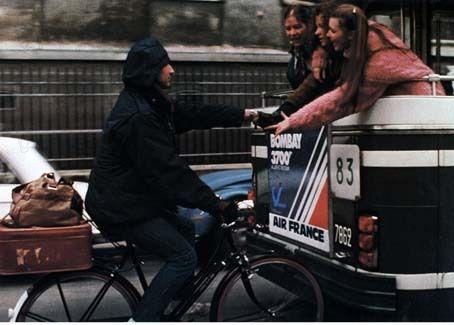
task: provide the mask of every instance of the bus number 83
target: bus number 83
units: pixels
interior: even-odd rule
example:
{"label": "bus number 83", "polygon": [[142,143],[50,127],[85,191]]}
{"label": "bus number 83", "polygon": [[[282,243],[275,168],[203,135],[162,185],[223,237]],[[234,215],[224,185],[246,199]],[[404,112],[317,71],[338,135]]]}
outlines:
{"label": "bus number 83", "polygon": [[[337,170],[336,175],[336,179],[338,184],[343,184],[345,179],[346,183],[351,186],[354,182],[353,166],[354,160],[353,158],[345,158],[345,163],[344,160],[340,157],[338,157],[336,161]],[[346,169],[345,171],[343,170]]]}

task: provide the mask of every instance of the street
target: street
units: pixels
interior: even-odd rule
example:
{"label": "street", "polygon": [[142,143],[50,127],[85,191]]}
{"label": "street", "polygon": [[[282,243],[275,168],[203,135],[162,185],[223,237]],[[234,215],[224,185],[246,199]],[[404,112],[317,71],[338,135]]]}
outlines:
{"label": "street", "polygon": [[31,275],[23,275],[19,276],[0,276],[0,285],[1,289],[0,304],[0,322],[8,322],[8,309],[13,308],[20,297],[25,290],[35,281],[39,278],[39,276]]}
{"label": "street", "polygon": [[[16,276],[0,276],[1,295],[0,302],[0,322],[5,322],[9,321],[8,314],[8,309],[13,308],[18,300],[27,288],[28,288],[36,281],[40,279],[43,275],[20,275]],[[83,309],[87,302],[87,297],[94,297],[92,293],[97,290],[96,284],[86,281],[83,283],[72,284],[70,296],[66,298],[71,301],[71,306],[72,310]],[[163,263],[155,258],[146,260],[142,268],[146,276],[148,282],[155,274]],[[39,302],[52,314],[52,307],[60,304],[58,293],[50,290],[49,294],[43,294],[44,300]],[[118,296],[111,295],[108,300],[102,304],[99,308],[115,310],[123,308],[124,304]],[[129,270],[122,274],[142,293],[140,289],[140,283],[134,271]],[[213,292],[209,287],[207,291],[200,299],[200,301],[208,302]]]}
{"label": "street", "polygon": [[[5,276],[0,276],[1,297],[0,300],[0,322],[4,322],[9,321],[8,314],[8,309],[13,308],[18,300],[26,289],[30,287],[35,282],[45,275],[37,275],[31,274],[29,275]],[[163,263],[156,258],[144,260],[143,269],[148,281],[152,278],[162,264]],[[90,295],[90,291],[94,290],[88,283],[83,286],[79,286],[78,288],[73,288],[73,296],[77,296],[78,301],[80,300],[81,308],[86,301],[86,297]],[[140,287],[139,281],[132,270],[121,274],[124,276],[142,293],[139,289]],[[58,295],[49,295],[45,297],[46,302],[43,303],[51,309]],[[115,309],[115,302],[109,301],[113,303],[108,307]]]}
{"label": "street", "polygon": [[[31,275],[3,276],[0,277],[1,296],[0,301],[0,322],[5,322],[9,321],[8,312],[8,308],[13,308],[18,300],[28,287],[45,275]],[[71,284],[70,295],[66,298],[72,302],[70,303],[72,311],[83,309],[87,303],[87,297],[93,297],[93,292],[97,292],[96,283],[85,281],[83,284],[79,282]],[[162,262],[156,257],[149,257],[144,260],[142,268],[148,281],[154,276],[162,265]],[[39,302],[51,315],[55,315],[53,307],[60,304],[58,293],[54,291],[50,291],[43,294],[44,300]],[[111,294],[108,299],[104,299],[103,304],[98,309],[107,309],[117,311],[125,306],[119,297]],[[133,270],[127,270],[121,274],[128,279],[139,291],[141,295],[140,283],[138,278]],[[197,301],[200,302],[209,302],[215,288],[216,280]],[[208,316],[198,320],[208,320]]]}
{"label": "street", "polygon": [[[73,279],[62,280],[61,289],[64,293],[67,304],[73,321],[79,320],[104,283],[99,281],[95,278]],[[22,275],[18,276],[0,276],[0,285],[2,289],[0,304],[0,322],[9,321],[8,309],[13,308],[25,290],[42,277],[38,275]],[[270,316],[264,316],[247,296],[240,281],[237,286],[232,288],[231,296],[225,297],[224,304],[222,311],[226,319],[259,320]],[[62,305],[61,297],[55,285],[43,292],[30,311],[39,316],[41,321],[58,320],[67,320]],[[111,318],[115,319],[129,314],[129,308],[125,300],[119,295],[117,290],[110,288],[91,318],[93,320]],[[282,300],[283,296],[279,294],[280,288],[274,285],[269,281],[263,279],[259,276],[254,276],[252,281],[255,293],[261,302],[267,304],[271,302],[271,306],[278,306],[275,300],[280,300],[281,308],[285,308]],[[153,256],[144,260],[143,270],[148,281],[154,276],[163,263]],[[221,272],[218,276],[196,301],[205,304],[211,302],[212,296],[217,286],[225,273]],[[187,314],[183,316],[183,321],[209,321],[208,309],[204,307],[205,313],[201,314]],[[138,289],[140,288],[139,280],[134,271],[127,266],[127,271],[120,273],[125,277]],[[279,317],[285,321],[300,320],[301,312],[295,318],[289,309],[289,312],[281,313]],[[26,322],[36,320],[35,318],[27,318]]]}

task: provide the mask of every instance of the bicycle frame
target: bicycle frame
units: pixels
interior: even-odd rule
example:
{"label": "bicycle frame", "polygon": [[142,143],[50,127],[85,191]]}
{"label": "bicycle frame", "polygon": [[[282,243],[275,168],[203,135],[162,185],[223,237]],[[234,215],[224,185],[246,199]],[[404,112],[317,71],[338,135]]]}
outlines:
{"label": "bicycle frame", "polygon": [[[245,252],[236,247],[232,234],[232,227],[234,223],[229,226],[221,227],[222,235],[211,257],[208,262],[182,290],[183,298],[166,317],[170,320],[179,320],[184,314],[204,292],[214,280],[223,270],[230,271],[240,268],[244,274],[242,279],[248,294],[252,301],[260,308],[266,311],[268,310],[261,306],[254,294],[250,285],[248,285],[249,279],[249,261]],[[131,258],[132,264],[141,284],[143,291],[148,287],[144,272],[141,266],[141,260],[137,255],[134,247],[131,243],[127,242],[126,249],[120,260],[111,271],[117,278],[127,262],[128,258]],[[223,255],[222,247],[225,240],[228,245],[228,256]],[[228,278],[228,272],[224,278]]]}
{"label": "bicycle frame", "polygon": [[[184,314],[203,293],[215,279],[219,273],[225,270],[232,270],[238,267],[247,268],[248,263],[248,259],[245,253],[239,250],[236,246],[232,236],[232,232],[231,228],[226,227],[221,229],[222,235],[209,261],[182,290],[184,294],[184,298],[171,312],[168,316],[169,320],[179,320]],[[229,248],[229,254],[226,258],[222,252],[222,248],[224,241],[227,241]]]}
{"label": "bicycle frame", "polygon": [[[123,272],[134,269],[144,290],[148,287],[144,272],[141,266],[142,262],[133,244],[127,241],[125,246],[113,241],[114,250],[109,248],[105,251],[95,250],[94,268],[89,270],[63,273],[59,275],[51,274],[41,279],[25,293],[23,301],[16,306],[14,321],[21,315],[20,322],[26,318],[45,321],[51,321],[45,312],[41,314],[38,308],[33,308],[37,298],[51,287],[58,288],[62,305],[61,311],[65,313],[68,320],[74,321],[69,312],[69,305],[63,292],[61,285],[79,279],[91,279],[100,280],[103,285],[91,296],[89,304],[75,320],[80,322],[89,321],[111,287],[118,291],[129,306],[128,313],[117,315],[116,320],[127,320],[136,305],[140,300],[140,294],[131,282],[120,274]],[[256,273],[256,265],[273,263],[272,258],[279,263],[283,258],[259,256],[249,261],[246,251],[246,232],[252,229],[260,229],[260,225],[251,226],[249,218],[240,218],[229,224],[223,224],[220,229],[220,238],[209,261],[180,292],[182,299],[164,318],[169,321],[176,321],[181,319],[182,317],[222,271],[226,271],[219,283],[216,283],[216,288],[212,301],[213,305],[210,312],[210,319],[223,319],[218,317],[220,299],[233,280],[245,289],[246,297],[262,311],[273,317],[277,316],[272,306],[266,308],[259,300],[254,291],[251,280]],[[316,292],[320,292],[315,279],[311,280],[309,275],[309,281]],[[307,278],[305,270],[301,266],[295,271]],[[320,304],[320,293],[317,297],[317,310],[323,310]],[[30,301],[26,302],[28,293],[31,294]],[[128,264],[131,258],[132,265]],[[229,247],[224,246],[225,242]]]}

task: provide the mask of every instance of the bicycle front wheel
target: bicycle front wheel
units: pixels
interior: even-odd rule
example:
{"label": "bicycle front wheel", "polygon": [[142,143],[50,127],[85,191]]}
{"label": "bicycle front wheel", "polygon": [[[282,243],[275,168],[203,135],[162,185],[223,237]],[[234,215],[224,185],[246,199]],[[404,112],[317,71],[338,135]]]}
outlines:
{"label": "bicycle front wheel", "polygon": [[214,295],[210,312],[210,320],[226,322],[267,321],[277,322],[296,321],[323,321],[324,304],[321,290],[317,281],[311,273],[299,263],[284,257],[270,256],[272,257],[263,257],[250,262],[250,268],[247,272],[237,269],[226,276],[221,282]]}
{"label": "bicycle front wheel", "polygon": [[74,272],[55,274],[46,277],[34,284],[28,291],[28,297],[20,308],[16,321],[23,322],[87,322],[94,322],[101,321],[105,322],[126,321],[131,317],[132,313],[140,298],[136,289],[126,280],[119,275],[111,276],[107,272],[93,271],[89,270]]}

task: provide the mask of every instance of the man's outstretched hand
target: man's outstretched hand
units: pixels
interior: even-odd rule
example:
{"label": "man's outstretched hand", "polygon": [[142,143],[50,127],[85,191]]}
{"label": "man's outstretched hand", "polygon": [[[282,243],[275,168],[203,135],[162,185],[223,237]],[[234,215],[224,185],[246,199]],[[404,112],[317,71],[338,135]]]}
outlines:
{"label": "man's outstretched hand", "polygon": [[244,122],[250,122],[248,123],[254,122],[254,123],[258,120],[259,116],[258,112],[256,110],[252,109],[245,109],[244,112]]}

